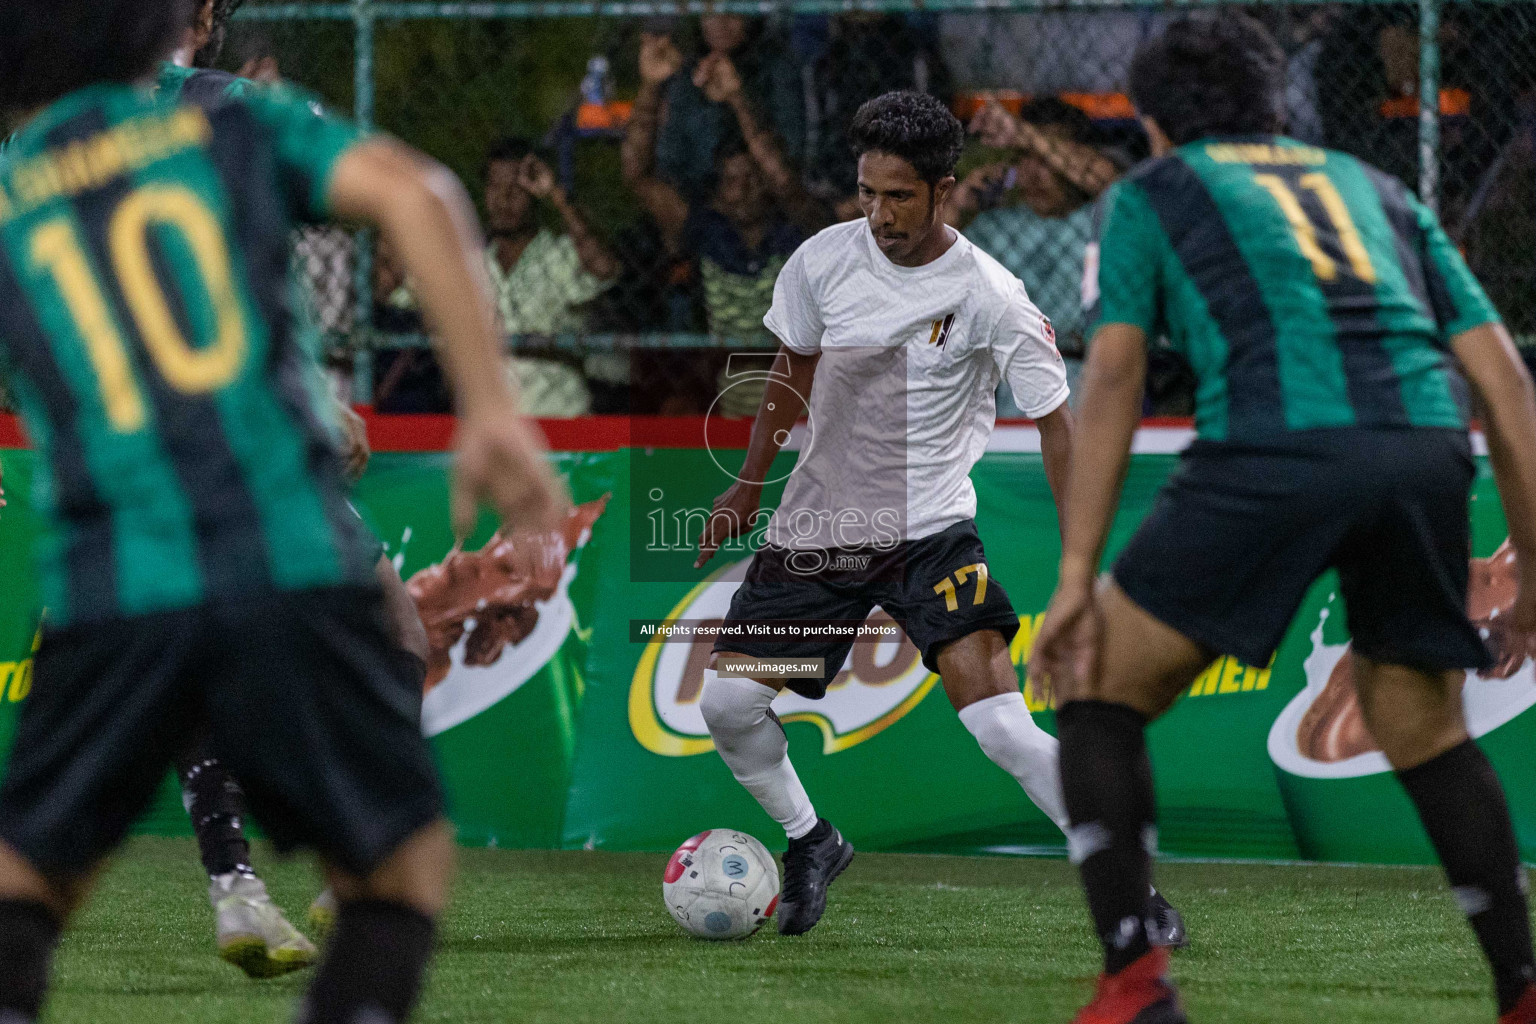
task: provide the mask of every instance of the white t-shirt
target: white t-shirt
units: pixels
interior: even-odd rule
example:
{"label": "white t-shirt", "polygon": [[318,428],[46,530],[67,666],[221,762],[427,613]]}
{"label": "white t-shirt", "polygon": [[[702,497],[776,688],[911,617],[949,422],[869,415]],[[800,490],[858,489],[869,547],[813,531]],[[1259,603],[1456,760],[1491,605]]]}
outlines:
{"label": "white t-shirt", "polygon": [[765,325],[786,346],[799,354],[821,354],[809,401],[809,431],[764,540],[779,547],[824,548],[873,544],[883,547],[932,535],[975,515],[977,498],[968,473],[983,452],[995,422],[995,388],[1005,376],[1020,409],[1035,419],[1055,411],[1068,397],[1065,369],[1048,320],[1030,300],[1020,280],[961,235],[939,259],[915,269],[895,265],[880,251],[864,219],[828,227],[798,248],[779,275]]}

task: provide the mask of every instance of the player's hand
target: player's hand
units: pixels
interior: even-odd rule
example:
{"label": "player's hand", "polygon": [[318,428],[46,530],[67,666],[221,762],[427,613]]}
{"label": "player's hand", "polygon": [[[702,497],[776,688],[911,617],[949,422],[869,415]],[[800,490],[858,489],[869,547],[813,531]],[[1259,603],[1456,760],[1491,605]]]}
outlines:
{"label": "player's hand", "polygon": [[541,199],[549,197],[556,187],[556,180],[553,172],[547,164],[536,156],[530,155],[523,159],[519,170],[518,179],[519,186],[536,198]]}
{"label": "player's hand", "polygon": [[681,53],[669,36],[647,33],[642,34],[639,58],[639,70],[642,81],[648,84],[659,85],[670,79],[680,71],[683,63]]}
{"label": "player's hand", "polygon": [[742,84],[738,73],[730,59],[724,54],[713,54],[703,59],[696,68],[693,78],[695,86],[701,89],[710,102],[719,103],[727,102],[742,91]]}
{"label": "player's hand", "polygon": [[345,475],[349,484],[355,484],[365,472],[371,457],[371,448],[368,440],[366,423],[358,413],[344,403],[338,402],[338,414],[341,420],[344,446],[343,453]]}
{"label": "player's hand", "polygon": [[1065,585],[1058,588],[1049,605],[1033,648],[1028,674],[1037,684],[1055,691],[1060,699],[1082,693],[1096,679],[1104,629],[1102,610],[1091,582],[1087,585]]}
{"label": "player's hand", "polygon": [[712,557],[722,543],[737,536],[751,528],[753,519],[760,506],[761,486],[738,481],[714,500],[711,514],[698,540],[698,555],[693,568],[702,568]]}
{"label": "player's hand", "polygon": [[546,457],[545,446],[535,427],[519,415],[485,415],[461,418],[455,444],[456,456],[452,486],[451,511],[456,536],[462,541],[473,531],[482,502],[492,507],[507,527],[541,533],[560,528],[570,508],[570,500],[563,482],[552,471]]}
{"label": "player's hand", "polygon": [[1020,147],[1020,129],[1025,126],[1020,119],[1006,110],[995,100],[988,100],[974,116],[969,126],[969,131],[978,136],[983,145],[990,148],[1003,149]]}

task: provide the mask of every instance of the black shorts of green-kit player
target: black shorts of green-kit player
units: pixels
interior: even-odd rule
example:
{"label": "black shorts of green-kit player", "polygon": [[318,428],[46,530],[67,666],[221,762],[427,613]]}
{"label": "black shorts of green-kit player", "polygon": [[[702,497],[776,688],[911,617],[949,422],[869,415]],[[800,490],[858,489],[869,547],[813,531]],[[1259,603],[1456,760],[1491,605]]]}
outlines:
{"label": "black shorts of green-kit player", "polygon": [[281,851],[305,845],[352,874],[366,876],[405,839],[440,816],[443,806],[429,749],[420,732],[419,698],[408,668],[389,640],[382,602],[376,589],[344,587],[268,595],[45,632],[36,660],[33,690],[23,708],[0,796],[0,837],[46,874],[70,877],[88,868],[117,845],[164,779],[165,771],[206,721],[212,750],[241,783],[252,814]]}
{"label": "black shorts of green-kit player", "polygon": [[[899,543],[883,551],[869,548],[806,552],[766,546],[755,554],[742,584],[735,593],[722,628],[774,622],[862,622],[877,604],[903,628],[930,671],[938,673],[938,653],[948,643],[981,630],[995,629],[1010,643],[1018,630],[1018,618],[1004,589],[989,576],[984,549],[973,520],[968,518],[928,537]],[[713,650],[763,658],[823,658],[823,677],[786,679],[786,688],[811,699],[822,699],[856,642],[853,638],[802,641],[766,640],[736,635],[718,639]]]}
{"label": "black shorts of green-kit player", "polygon": [[1431,670],[1486,667],[1490,655],[1465,613],[1471,549],[1468,504],[1475,468],[1466,431],[1445,429],[1303,431],[1269,444],[1194,442],[1112,571],[1116,582],[1132,601],[1161,621],[1215,653],[1231,654],[1251,665],[1267,665],[1311,584],[1328,568],[1337,569],[1354,650],[1377,662]]}

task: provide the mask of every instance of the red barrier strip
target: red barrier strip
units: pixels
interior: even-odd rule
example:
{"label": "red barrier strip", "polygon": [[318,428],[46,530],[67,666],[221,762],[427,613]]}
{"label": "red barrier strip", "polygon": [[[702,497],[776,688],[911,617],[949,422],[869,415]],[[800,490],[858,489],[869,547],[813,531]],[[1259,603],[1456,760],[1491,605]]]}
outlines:
{"label": "red barrier strip", "polygon": [[[553,451],[612,451],[627,447],[684,448],[706,448],[706,420],[702,417],[655,417],[595,416],[572,419],[548,419],[538,421]],[[363,406],[358,410],[368,424],[370,443],[376,452],[437,452],[451,450],[456,418],[449,415],[380,415]],[[707,421],[707,445],[720,448],[744,448],[748,442],[752,421],[748,419],[715,419]],[[17,416],[0,413],[0,448],[22,448],[31,447]],[[1143,420],[1143,427],[1189,428],[1190,419],[1163,418]],[[1027,419],[999,419],[998,426],[1022,426],[1031,423]]]}

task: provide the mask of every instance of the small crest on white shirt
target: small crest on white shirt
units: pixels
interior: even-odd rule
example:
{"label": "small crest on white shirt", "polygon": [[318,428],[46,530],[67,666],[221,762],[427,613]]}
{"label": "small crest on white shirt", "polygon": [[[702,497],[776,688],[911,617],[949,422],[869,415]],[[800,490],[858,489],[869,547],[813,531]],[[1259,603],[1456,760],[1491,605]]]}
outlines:
{"label": "small crest on white shirt", "polygon": [[1046,340],[1054,347],[1057,345],[1055,330],[1050,318],[1042,313],[1041,315],[1042,327],[1042,332]]}
{"label": "small crest on white shirt", "polygon": [[950,313],[941,320],[932,321],[929,344],[943,348],[949,336],[956,318],[956,313]]}

